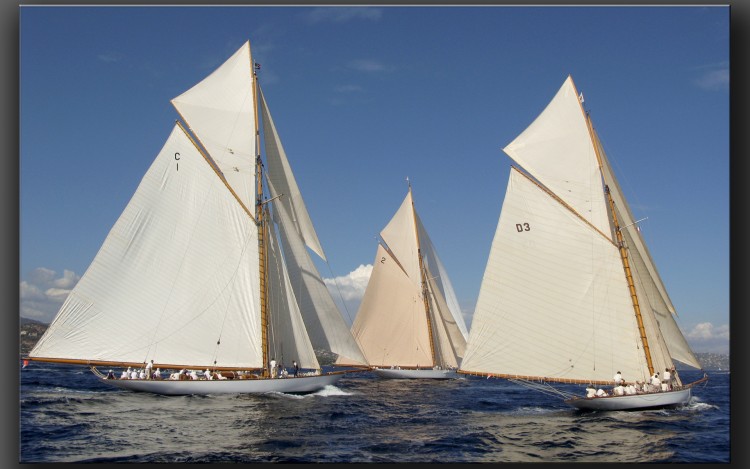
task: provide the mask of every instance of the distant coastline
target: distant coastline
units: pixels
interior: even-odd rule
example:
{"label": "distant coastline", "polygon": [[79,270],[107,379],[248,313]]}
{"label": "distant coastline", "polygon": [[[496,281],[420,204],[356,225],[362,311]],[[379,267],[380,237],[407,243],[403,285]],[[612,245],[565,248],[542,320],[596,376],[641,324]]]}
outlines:
{"label": "distant coastline", "polygon": [[[48,327],[48,325],[39,321],[22,317],[20,319],[20,336],[19,347],[21,356],[27,355]],[[696,353],[695,355],[703,366],[704,371],[730,371],[730,362],[728,354],[706,353]],[[687,368],[684,366],[675,366],[678,370]]]}

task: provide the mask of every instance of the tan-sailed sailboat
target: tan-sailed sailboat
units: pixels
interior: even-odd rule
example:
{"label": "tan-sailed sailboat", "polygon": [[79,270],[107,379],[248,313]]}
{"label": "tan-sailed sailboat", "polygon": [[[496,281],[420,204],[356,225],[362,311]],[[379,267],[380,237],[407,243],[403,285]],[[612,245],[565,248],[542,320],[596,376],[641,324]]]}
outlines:
{"label": "tan-sailed sailboat", "polygon": [[[669,297],[631,211],[571,77],[567,78],[548,106],[504,151],[528,172],[512,167],[500,216],[483,279],[464,358],[458,373],[505,378],[559,393],[566,403],[580,409],[620,410],[678,406],[688,403],[695,383],[684,384],[678,375],[660,392],[643,392],[644,386],[655,373],[673,372],[675,360],[695,368],[701,367],[676,323],[676,310]],[[575,383],[609,387],[618,371],[632,388],[629,394],[587,398],[546,385],[550,383]]]}
{"label": "tan-sailed sailboat", "polygon": [[411,184],[409,190],[399,209],[381,233],[371,276],[352,327],[352,332],[372,370],[383,378],[414,378],[443,379],[458,378],[456,371],[465,350],[467,331],[448,275],[414,207]]}
{"label": "tan-sailed sailboat", "polygon": [[[352,364],[364,365],[366,361],[313,263],[308,249],[326,260],[260,87],[248,41],[213,73],[171,101],[187,125],[178,122],[92,262],[41,339],[29,353],[28,360],[88,365],[103,382],[131,390],[169,395],[280,392],[301,393],[317,391],[341,379],[343,371],[324,372],[316,352],[332,352]],[[146,368],[152,367],[145,379],[107,379],[96,367]],[[300,372],[285,374],[271,368],[271,361],[288,369],[296,361]],[[173,379],[154,379],[150,372],[174,370]],[[190,369],[198,379],[186,379]]]}

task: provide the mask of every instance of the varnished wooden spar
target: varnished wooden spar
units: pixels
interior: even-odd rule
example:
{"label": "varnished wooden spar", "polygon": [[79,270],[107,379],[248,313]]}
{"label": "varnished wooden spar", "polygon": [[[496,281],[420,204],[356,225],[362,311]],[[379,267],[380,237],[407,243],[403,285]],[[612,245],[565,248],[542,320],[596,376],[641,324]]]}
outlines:
{"label": "varnished wooden spar", "polygon": [[548,377],[534,376],[518,375],[498,373],[476,372],[474,371],[458,369],[458,374],[491,378],[499,378],[511,380],[514,379],[518,380],[542,382],[551,382],[565,384],[584,384],[607,385],[612,385],[614,381],[604,381],[577,379],[553,378]]}
{"label": "varnished wooden spar", "polygon": [[[435,347],[435,342],[433,336],[433,329],[431,309],[429,301],[426,274],[424,266],[418,229],[416,212],[412,194],[411,204],[415,235],[417,247],[417,254],[420,273],[420,277],[422,289],[422,296],[426,317],[429,341],[432,362],[431,366],[434,366],[437,362]],[[411,186],[409,181],[409,191],[411,194]]]}
{"label": "varnished wooden spar", "polygon": [[[127,362],[117,361],[95,360],[84,360],[57,358],[47,358],[23,357],[23,360],[48,363],[83,365],[94,367],[99,366],[140,368],[145,367],[146,363],[142,362]],[[153,366],[163,369],[206,369],[206,364],[199,365],[181,364],[159,363],[155,362]],[[246,368],[215,366],[207,367],[216,371],[248,371],[253,372],[262,370],[259,368]]]}
{"label": "varnished wooden spar", "polygon": [[[630,266],[628,253],[621,230],[615,208],[615,203],[611,195],[609,188],[605,186],[605,194],[610,208],[611,218],[616,236],[624,271],[627,281],[642,344],[650,376],[655,371],[641,312],[638,297],[633,278]],[[593,126],[590,115],[585,113],[586,123],[600,170],[601,172],[602,164],[602,158],[600,154],[600,147]]]}
{"label": "varnished wooden spar", "polygon": [[268,316],[268,296],[266,236],[267,220],[265,216],[266,208],[263,202],[263,168],[260,149],[260,138],[258,118],[257,74],[251,60],[252,80],[252,87],[255,117],[254,127],[256,156],[255,161],[256,193],[256,219],[259,227],[258,232],[259,258],[261,335],[261,343],[263,366],[263,378],[270,378],[269,355],[268,329],[269,325]]}

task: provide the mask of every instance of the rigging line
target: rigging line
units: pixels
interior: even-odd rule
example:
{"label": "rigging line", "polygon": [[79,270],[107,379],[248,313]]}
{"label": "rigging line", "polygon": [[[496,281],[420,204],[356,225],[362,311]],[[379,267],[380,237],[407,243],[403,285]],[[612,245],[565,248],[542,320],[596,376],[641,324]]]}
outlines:
{"label": "rigging line", "polygon": [[550,396],[568,398],[577,396],[576,394],[558,389],[546,382],[534,382],[527,380],[510,378],[509,381],[519,385]]}

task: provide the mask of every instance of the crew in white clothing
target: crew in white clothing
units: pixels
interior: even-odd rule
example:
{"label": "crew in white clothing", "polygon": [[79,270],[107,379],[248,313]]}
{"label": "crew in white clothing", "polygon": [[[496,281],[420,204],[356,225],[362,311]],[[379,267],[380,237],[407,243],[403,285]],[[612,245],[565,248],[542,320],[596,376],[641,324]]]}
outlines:
{"label": "crew in white clothing", "polygon": [[602,389],[601,388],[596,391],[596,397],[604,397],[608,396],[608,393]]}
{"label": "crew in white clothing", "polygon": [[620,371],[616,371],[618,372],[614,375],[614,382],[615,386],[619,385],[623,381],[621,372]]}
{"label": "crew in white clothing", "polygon": [[128,369],[123,371],[120,377],[120,379],[128,379],[130,375],[131,369],[129,366]]}
{"label": "crew in white clothing", "polygon": [[661,381],[659,378],[659,374],[657,371],[651,378],[651,388],[652,392],[657,392],[661,390]]}
{"label": "crew in white clothing", "polygon": [[671,389],[671,376],[669,368],[665,368],[661,385],[662,389],[662,391],[670,391]]}
{"label": "crew in white clothing", "polygon": [[151,376],[154,362],[153,359],[149,361],[151,362],[146,363],[145,368],[145,374],[147,379],[151,379]]}
{"label": "crew in white clothing", "polygon": [[617,396],[621,396],[625,394],[625,389],[623,385],[623,381],[621,380],[618,385],[614,387],[613,391],[613,395]]}
{"label": "crew in white clothing", "polygon": [[586,397],[588,398],[592,398],[596,396],[596,390],[591,384],[587,386],[586,391]]}

